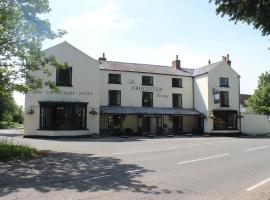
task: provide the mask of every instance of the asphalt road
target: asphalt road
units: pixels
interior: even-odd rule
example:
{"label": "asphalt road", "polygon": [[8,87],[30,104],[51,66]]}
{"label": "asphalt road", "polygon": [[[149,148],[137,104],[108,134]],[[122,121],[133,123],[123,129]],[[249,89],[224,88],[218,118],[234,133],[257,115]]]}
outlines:
{"label": "asphalt road", "polygon": [[134,138],[125,139],[119,138],[89,139],[85,138],[77,139],[44,140],[34,139],[24,139],[17,137],[15,141],[26,143],[40,149],[57,151],[57,153],[51,153],[45,157],[30,161],[1,164],[0,173],[0,199],[97,199],[112,200],[126,199],[130,200],[137,199],[176,199],[200,199],[226,200],[243,199],[266,200],[270,199],[270,139],[226,138],[227,137],[207,138],[156,138],[152,139]]}

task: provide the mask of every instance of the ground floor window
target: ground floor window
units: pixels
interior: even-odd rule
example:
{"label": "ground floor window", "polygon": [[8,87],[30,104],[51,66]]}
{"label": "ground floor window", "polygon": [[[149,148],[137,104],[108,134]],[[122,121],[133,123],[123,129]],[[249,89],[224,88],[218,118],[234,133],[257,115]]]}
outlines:
{"label": "ground floor window", "polygon": [[108,128],[113,130],[117,130],[121,128],[121,115],[109,115],[108,118]]}
{"label": "ground floor window", "polygon": [[51,130],[81,130],[86,129],[87,111],[87,103],[83,103],[61,102],[40,102],[40,129]]}
{"label": "ground floor window", "polygon": [[215,118],[214,119],[214,130],[237,130],[237,111],[217,111],[213,113]]}

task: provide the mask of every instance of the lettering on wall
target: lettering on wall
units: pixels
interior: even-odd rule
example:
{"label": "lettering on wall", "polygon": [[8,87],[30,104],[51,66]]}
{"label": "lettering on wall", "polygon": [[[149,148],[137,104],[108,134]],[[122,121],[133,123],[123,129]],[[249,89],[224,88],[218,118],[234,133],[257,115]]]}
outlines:
{"label": "lettering on wall", "polygon": [[53,91],[46,91],[36,90],[31,92],[33,93],[31,94],[38,94],[36,95],[41,94],[56,95],[69,95],[84,96],[91,96],[94,94],[90,91],[68,91],[60,90],[59,92]]}
{"label": "lettering on wall", "polygon": [[158,87],[150,86],[132,86],[132,90],[139,91],[154,92],[162,92],[162,88]]}
{"label": "lettering on wall", "polygon": [[169,98],[169,95],[165,94],[157,93],[156,96],[160,98]]}
{"label": "lettering on wall", "polygon": [[128,82],[128,84],[132,85],[136,84],[135,80],[134,79],[130,79]]}

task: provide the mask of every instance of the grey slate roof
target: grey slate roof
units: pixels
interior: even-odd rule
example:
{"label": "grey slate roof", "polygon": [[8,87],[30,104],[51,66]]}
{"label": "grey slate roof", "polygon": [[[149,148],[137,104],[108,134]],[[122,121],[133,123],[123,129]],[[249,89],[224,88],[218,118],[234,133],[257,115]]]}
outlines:
{"label": "grey slate roof", "polygon": [[100,109],[101,112],[107,114],[148,114],[153,115],[157,114],[162,115],[160,114],[167,115],[200,115],[201,113],[193,109],[175,108],[171,108],[151,107],[141,107],[121,106],[101,106]]}
{"label": "grey slate roof", "polygon": [[193,76],[196,76],[201,75],[207,73],[217,66],[223,62],[224,61],[221,61],[207,65],[206,66],[195,69],[194,68]]}
{"label": "grey slate roof", "polygon": [[107,61],[99,61],[100,63],[100,69],[119,71],[139,72],[146,73],[159,74],[163,74],[179,76],[192,76],[192,73],[189,73],[189,71],[182,69],[184,70],[179,70],[169,66],[155,65],[147,64],[129,63],[125,62]]}
{"label": "grey slate roof", "polygon": [[223,62],[224,61],[221,61],[207,65],[206,66],[194,69],[190,68],[182,68],[179,70],[174,68],[170,66],[156,65],[147,64],[129,63],[125,62],[109,61],[99,61],[100,63],[100,69],[103,70],[121,71],[136,72],[146,73],[159,74],[171,75],[180,76],[196,76],[201,75],[207,73],[214,68]]}

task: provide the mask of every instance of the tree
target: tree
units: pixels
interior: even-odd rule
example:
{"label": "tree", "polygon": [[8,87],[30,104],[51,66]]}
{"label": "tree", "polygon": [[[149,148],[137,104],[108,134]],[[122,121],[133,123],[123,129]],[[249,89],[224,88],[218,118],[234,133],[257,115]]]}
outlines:
{"label": "tree", "polygon": [[235,22],[236,23],[239,21],[245,22],[245,23],[253,25],[255,29],[259,29],[262,33],[263,36],[267,36],[270,35],[270,1],[264,0],[210,0],[210,2],[214,2],[217,6],[216,10],[217,14],[221,14],[221,16],[228,15],[230,20]]}
{"label": "tree", "polygon": [[259,76],[258,86],[256,90],[255,91],[254,95],[252,95],[249,99],[249,105],[253,110],[254,111],[259,114],[270,115],[270,71],[268,72],[262,73],[260,77]]}
{"label": "tree", "polygon": [[42,49],[42,42],[46,39],[54,39],[63,35],[66,32],[62,30],[53,31],[49,22],[47,19],[42,19],[42,15],[50,12],[49,4],[48,0],[1,0],[0,3],[0,100],[13,91],[26,92],[30,90],[39,88],[44,84],[54,88],[54,83],[34,77],[31,72],[40,70],[48,75],[51,75],[51,71],[49,66],[61,67],[65,67],[68,64],[60,65],[53,56],[46,57]]}

